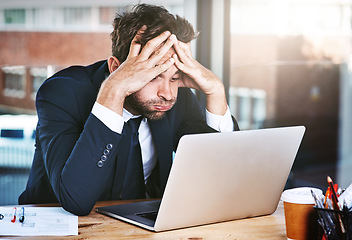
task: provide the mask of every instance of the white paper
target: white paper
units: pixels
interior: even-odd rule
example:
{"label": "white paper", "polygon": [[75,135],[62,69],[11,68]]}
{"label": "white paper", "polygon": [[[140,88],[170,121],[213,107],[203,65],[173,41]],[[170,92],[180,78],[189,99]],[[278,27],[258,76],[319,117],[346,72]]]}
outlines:
{"label": "white paper", "polygon": [[342,193],[338,199],[341,205],[346,204],[346,206],[350,209],[352,206],[352,184],[350,184],[348,188]]}
{"label": "white paper", "polygon": [[[4,217],[0,222],[0,236],[57,236],[78,235],[78,216],[72,214],[66,211],[60,207],[36,207],[16,206],[16,218],[15,222],[10,222],[13,218],[14,212],[14,207],[6,206],[0,206],[0,212]],[[22,224],[19,220],[22,215],[22,207],[24,207],[24,220]]]}

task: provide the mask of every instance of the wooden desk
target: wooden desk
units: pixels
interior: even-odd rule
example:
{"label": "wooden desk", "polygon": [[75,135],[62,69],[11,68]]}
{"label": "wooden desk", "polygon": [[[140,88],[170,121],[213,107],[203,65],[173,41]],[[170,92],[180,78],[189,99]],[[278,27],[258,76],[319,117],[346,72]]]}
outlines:
{"label": "wooden desk", "polygon": [[[7,239],[50,239],[54,240],[59,239],[142,239],[163,239],[167,240],[172,239],[186,240],[215,239],[230,239],[243,240],[264,239],[277,240],[286,239],[286,232],[283,205],[280,200],[277,210],[271,215],[219,223],[164,232],[154,233],[121,221],[99,214],[94,210],[87,216],[79,217],[79,236],[51,237],[46,236],[42,237],[8,237]],[[127,201],[115,201],[113,202],[101,202],[97,203],[96,207],[112,205],[123,203]]]}

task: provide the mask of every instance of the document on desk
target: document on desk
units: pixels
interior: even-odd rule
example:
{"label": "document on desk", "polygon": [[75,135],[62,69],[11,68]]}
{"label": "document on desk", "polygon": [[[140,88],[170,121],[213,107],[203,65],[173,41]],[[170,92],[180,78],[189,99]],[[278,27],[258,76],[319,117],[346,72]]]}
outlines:
{"label": "document on desk", "polygon": [[66,211],[60,207],[44,207],[8,206],[0,206],[0,236],[57,236],[78,235],[78,217]]}

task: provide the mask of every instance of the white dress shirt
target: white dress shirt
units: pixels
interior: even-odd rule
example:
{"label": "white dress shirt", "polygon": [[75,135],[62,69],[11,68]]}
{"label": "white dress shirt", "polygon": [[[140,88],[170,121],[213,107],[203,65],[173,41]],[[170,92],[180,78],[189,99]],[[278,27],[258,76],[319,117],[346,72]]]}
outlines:
{"label": "white dress shirt", "polygon": [[[139,134],[139,139],[141,150],[143,164],[144,176],[145,180],[149,177],[157,162],[157,158],[156,149],[154,144],[149,126],[147,123],[148,119],[144,118],[143,119],[138,130]],[[125,122],[127,122],[131,118],[140,117],[133,115],[125,109],[123,109],[123,116],[118,114],[104,106],[96,102],[95,103],[92,109],[92,113],[109,128],[113,131],[117,133],[121,134]],[[223,116],[210,113],[206,109],[206,122],[209,126],[218,131],[223,132],[229,132],[234,130],[234,126],[229,108],[228,107],[226,112]]]}

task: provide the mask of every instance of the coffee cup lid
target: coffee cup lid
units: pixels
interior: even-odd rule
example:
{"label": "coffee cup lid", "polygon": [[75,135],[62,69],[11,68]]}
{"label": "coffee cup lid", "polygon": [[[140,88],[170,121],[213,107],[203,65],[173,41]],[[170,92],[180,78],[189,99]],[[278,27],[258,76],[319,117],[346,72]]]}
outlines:
{"label": "coffee cup lid", "polygon": [[286,190],[282,193],[281,198],[281,200],[286,202],[300,204],[315,204],[315,202],[311,192],[312,190],[319,198],[323,193],[321,189],[320,189],[308,187],[298,187],[300,188],[295,188]]}

